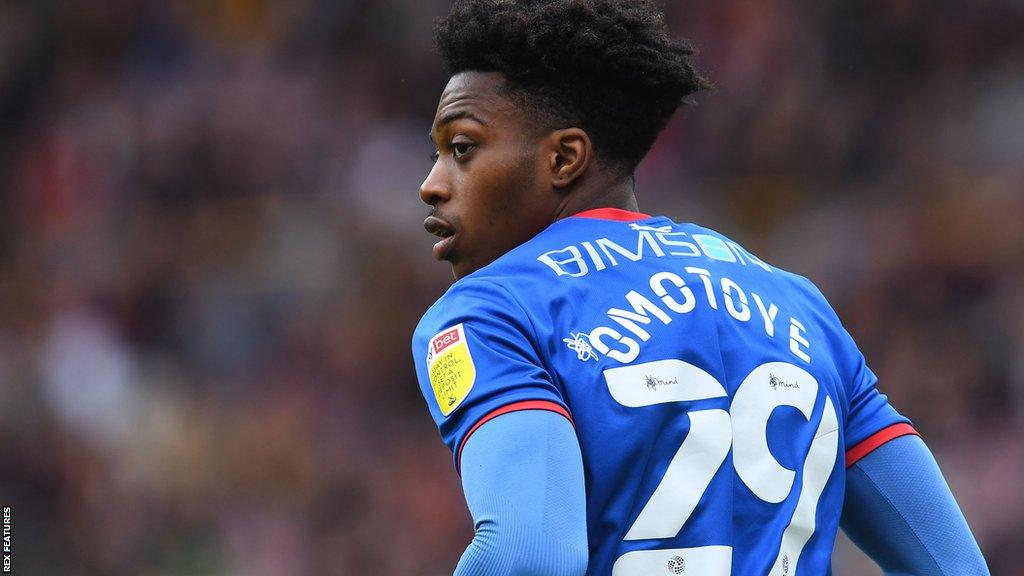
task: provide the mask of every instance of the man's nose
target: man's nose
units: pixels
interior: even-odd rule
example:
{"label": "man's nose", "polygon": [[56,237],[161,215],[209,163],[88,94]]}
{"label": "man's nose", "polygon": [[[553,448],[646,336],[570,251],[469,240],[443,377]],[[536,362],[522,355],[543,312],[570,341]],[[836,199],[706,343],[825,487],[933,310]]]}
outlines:
{"label": "man's nose", "polygon": [[450,198],[450,189],[445,169],[442,161],[436,161],[426,178],[420,186],[420,196],[422,201],[429,205],[434,206],[440,202]]}

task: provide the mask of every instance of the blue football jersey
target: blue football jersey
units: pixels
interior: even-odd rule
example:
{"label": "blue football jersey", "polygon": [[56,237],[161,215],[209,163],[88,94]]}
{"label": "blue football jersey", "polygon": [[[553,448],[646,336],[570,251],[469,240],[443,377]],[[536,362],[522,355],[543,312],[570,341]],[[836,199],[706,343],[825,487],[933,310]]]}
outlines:
{"label": "blue football jersey", "polygon": [[420,386],[445,444],[452,450],[457,468],[465,440],[484,422],[507,412],[531,409],[552,410],[571,420],[577,432],[584,462],[590,554],[588,574],[622,576],[679,575],[827,575],[844,497],[845,467],[888,439],[915,431],[876,388],[876,377],[820,292],[806,279],[773,267],[714,230],[606,207],[563,219],[487,266],[457,281],[423,316],[412,341]]}

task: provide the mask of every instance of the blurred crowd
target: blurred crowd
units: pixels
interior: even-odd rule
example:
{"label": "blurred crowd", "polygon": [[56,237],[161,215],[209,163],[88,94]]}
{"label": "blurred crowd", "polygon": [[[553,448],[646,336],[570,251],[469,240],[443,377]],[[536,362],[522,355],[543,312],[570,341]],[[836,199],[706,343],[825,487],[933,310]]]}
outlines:
{"label": "blurred crowd", "polygon": [[[15,574],[170,576],[200,574],[241,576],[390,574],[432,576],[449,573],[473,532],[450,456],[439,440],[416,384],[408,341],[419,316],[451,283],[449,266],[432,261],[417,187],[429,169],[432,146],[425,136],[446,77],[432,48],[432,21],[447,11],[445,0],[109,0],[101,2],[11,0],[0,3],[0,504],[13,507]],[[698,63],[716,87],[676,116],[636,174],[641,209],[717,228],[767,261],[815,279],[858,341],[894,404],[912,419],[934,451],[996,575],[1024,575],[1024,9],[1015,0],[866,0],[697,0],[664,4],[671,30],[699,47]],[[842,541],[834,563],[837,576],[873,573],[865,559]]]}

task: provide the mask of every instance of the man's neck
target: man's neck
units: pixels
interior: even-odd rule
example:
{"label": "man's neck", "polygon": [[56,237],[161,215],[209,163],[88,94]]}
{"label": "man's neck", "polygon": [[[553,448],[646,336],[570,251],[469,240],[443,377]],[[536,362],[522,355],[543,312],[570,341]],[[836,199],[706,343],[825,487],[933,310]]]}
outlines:
{"label": "man's neck", "polygon": [[600,208],[616,208],[631,211],[638,211],[638,206],[634,191],[634,180],[631,176],[614,184],[594,187],[584,187],[568,193],[559,206],[554,219],[556,221],[584,211]]}

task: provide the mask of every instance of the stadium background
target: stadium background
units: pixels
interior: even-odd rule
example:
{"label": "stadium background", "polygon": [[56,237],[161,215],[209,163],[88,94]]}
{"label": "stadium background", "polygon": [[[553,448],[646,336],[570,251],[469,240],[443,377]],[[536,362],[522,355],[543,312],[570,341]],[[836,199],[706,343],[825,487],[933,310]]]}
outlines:
{"label": "stadium background", "polygon": [[[416,189],[429,168],[427,130],[445,77],[431,47],[431,22],[448,8],[443,0],[5,1],[0,4],[0,503],[13,506],[15,573],[83,576],[448,574],[472,532],[459,484],[417,391],[407,342],[419,315],[450,283],[449,266],[433,262]],[[700,47],[699,63],[718,87],[674,120],[637,173],[641,208],[718,228],[774,264],[808,275],[821,286],[855,335],[894,403],[913,419],[937,455],[996,575],[1024,575],[1024,161],[1024,5],[1012,0],[700,1],[666,5],[670,28]],[[878,573],[848,544],[838,545],[837,576]]]}

